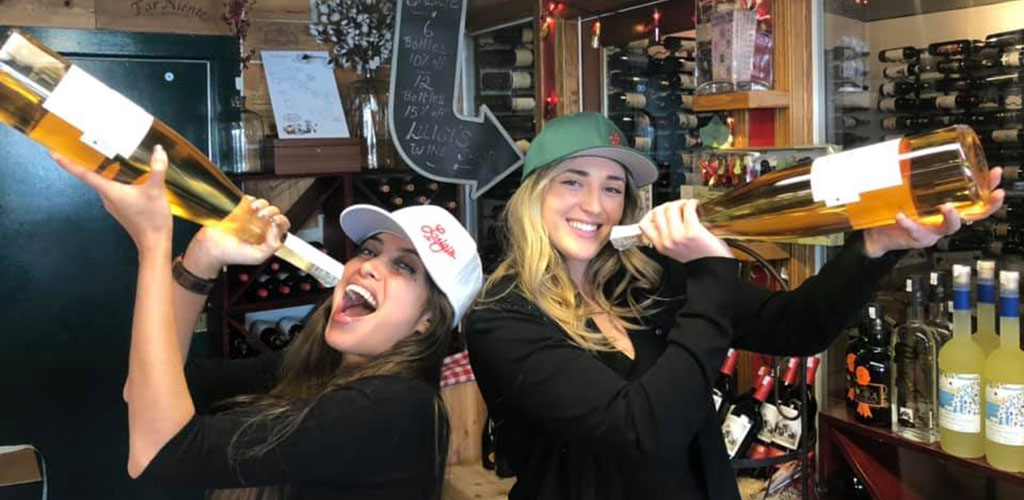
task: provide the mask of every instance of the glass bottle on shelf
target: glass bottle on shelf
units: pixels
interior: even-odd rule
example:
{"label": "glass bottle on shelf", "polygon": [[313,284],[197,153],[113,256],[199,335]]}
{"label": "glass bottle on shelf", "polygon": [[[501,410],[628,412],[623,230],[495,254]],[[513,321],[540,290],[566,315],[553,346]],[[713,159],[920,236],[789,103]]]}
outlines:
{"label": "glass bottle on shelf", "polygon": [[937,423],[937,383],[936,362],[938,341],[933,328],[924,322],[924,278],[920,275],[913,275],[906,278],[907,308],[906,323],[897,327],[893,334],[893,347],[894,373],[892,390],[894,409],[892,417],[892,431],[904,437],[920,442],[931,443],[938,440]]}
{"label": "glass bottle on shelf", "polygon": [[1000,345],[988,357],[985,364],[986,393],[985,452],[987,462],[997,469],[1014,472],[1024,471],[1024,353],[1020,348],[1019,303],[1019,273],[1015,271],[1000,271]]}
{"label": "glass bottle on shelf", "polygon": [[863,330],[863,335],[866,339],[862,347],[855,356],[854,373],[854,412],[856,420],[869,425],[887,427],[891,426],[892,384],[893,359],[891,348],[891,331],[885,318],[883,305],[872,303],[865,307],[867,318]]}
{"label": "glass bottle on shelf", "polygon": [[948,453],[962,457],[981,457],[984,452],[984,442],[981,413],[984,401],[981,395],[984,385],[982,381],[985,364],[984,352],[971,337],[970,285],[971,271],[969,266],[953,265],[954,290],[952,338],[939,352],[939,429],[941,446]]}
{"label": "glass bottle on shelf", "polygon": [[232,104],[224,113],[222,117],[222,124],[225,139],[229,141],[231,153],[231,161],[222,164],[221,168],[224,172],[237,174],[262,172],[268,170],[261,160],[262,145],[266,134],[266,130],[262,117],[257,113],[245,107],[245,96],[234,96],[232,100]]}

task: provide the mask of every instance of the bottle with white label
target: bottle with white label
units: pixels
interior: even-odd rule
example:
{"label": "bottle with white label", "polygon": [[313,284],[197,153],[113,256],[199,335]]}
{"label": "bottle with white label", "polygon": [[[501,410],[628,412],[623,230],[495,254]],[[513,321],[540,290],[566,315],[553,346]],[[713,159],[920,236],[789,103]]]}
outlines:
{"label": "bottle with white label", "polygon": [[763,422],[761,414],[761,406],[768,398],[774,386],[774,379],[770,374],[761,379],[755,394],[748,397],[738,399],[730,409],[722,425],[722,432],[729,458],[741,457],[746,456],[748,450],[756,435],[760,432]]}
{"label": "bottle with white label", "polygon": [[[106,177],[125,183],[141,183],[149,172],[149,160],[155,146],[160,145],[166,150],[169,161],[166,182],[172,213],[181,218],[231,233],[243,241],[257,243],[265,241],[269,223],[254,216],[249,203],[243,203],[243,193],[197,148],[165,123],[48,48],[16,29],[0,36],[0,122],[10,126],[52,151],[77,164],[86,166]],[[343,268],[341,264],[297,237],[288,234],[277,255],[312,275],[329,287],[340,281]]]}
{"label": "bottle with white label", "polygon": [[993,142],[1001,144],[1024,144],[1024,128],[1020,128],[1018,129],[1004,129],[994,130],[989,133],[989,137]]}
{"label": "bottle with white label", "polygon": [[929,443],[938,441],[937,401],[937,339],[933,329],[924,322],[924,276],[912,275],[906,278],[907,306],[906,322],[894,329],[892,350],[894,366],[893,387],[891,393],[893,398],[892,431],[911,440]]}
{"label": "bottle with white label", "polygon": [[1024,471],[1024,352],[1020,351],[1019,300],[1019,273],[1015,271],[1001,271],[999,276],[1000,286],[1000,346],[989,355],[985,364],[985,453],[988,463],[998,469],[1015,472]]}
{"label": "bottle with white label", "polygon": [[897,62],[918,60],[921,51],[914,47],[903,47],[901,48],[896,48],[886,49],[879,52],[878,56],[879,62]]}
{"label": "bottle with white label", "polygon": [[984,352],[971,337],[971,310],[970,303],[971,267],[962,265],[953,265],[953,336],[942,348],[939,354],[939,386],[938,391],[940,444],[945,451],[956,456],[974,458],[983,456],[985,447],[982,418],[985,358]]}

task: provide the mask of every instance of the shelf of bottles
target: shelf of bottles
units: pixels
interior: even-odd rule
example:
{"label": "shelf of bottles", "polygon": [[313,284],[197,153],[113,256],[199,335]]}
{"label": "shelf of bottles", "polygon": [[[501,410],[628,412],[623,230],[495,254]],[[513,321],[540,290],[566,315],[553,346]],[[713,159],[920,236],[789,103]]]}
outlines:
{"label": "shelf of bottles", "polygon": [[[846,417],[863,425],[885,429],[896,440],[905,440],[933,447],[934,451],[972,460],[970,467],[1017,473],[1024,471],[1024,419],[1020,402],[1024,395],[1024,354],[1020,347],[1019,318],[1019,265],[980,259],[974,266],[960,265],[936,267],[904,275],[899,291],[883,290],[864,309],[859,321],[848,330],[844,356]],[[1018,475],[1010,478],[1019,483],[1024,482],[1024,476]]]}
{"label": "shelf of bottles", "polygon": [[[535,115],[537,106],[537,81],[534,62],[535,52],[535,35],[532,22],[528,21],[477,34],[473,39],[472,110],[485,103],[524,154],[536,133]],[[501,216],[507,201],[519,186],[519,171],[515,171],[476,199],[478,247],[487,274],[499,263],[503,254]]]}
{"label": "shelf of bottles", "polygon": [[233,359],[255,357],[264,352],[284,350],[302,329],[305,323],[305,318],[297,316],[284,316],[275,320],[254,320],[247,327],[237,323],[232,323],[229,335],[228,358]]}
{"label": "shelf of bottles", "polygon": [[879,97],[877,108],[880,113],[880,127],[887,138],[958,124],[966,124],[975,129],[982,141],[990,167],[1004,167],[1003,185],[1009,192],[1007,207],[991,220],[968,227],[940,243],[939,249],[945,251],[980,251],[987,255],[1024,254],[1024,235],[1020,230],[1021,199],[1018,195],[1024,187],[1020,182],[1020,166],[1024,156],[1024,111],[1021,106],[1024,87],[1024,29],[1015,31],[991,34],[984,40],[955,40],[934,42],[924,47],[898,47],[881,50],[877,56],[883,64],[883,82],[878,89]]}
{"label": "shelf of bottles", "polygon": [[659,43],[646,39],[633,42],[623,46],[605,48],[606,62],[607,115],[626,135],[629,145],[652,159],[659,168],[660,174],[652,194],[653,205],[678,198],[678,186],[691,182],[686,178],[695,175],[694,151],[702,145],[698,128],[707,124],[714,113],[694,113],[693,98],[696,86],[695,39],[676,36],[665,36]]}

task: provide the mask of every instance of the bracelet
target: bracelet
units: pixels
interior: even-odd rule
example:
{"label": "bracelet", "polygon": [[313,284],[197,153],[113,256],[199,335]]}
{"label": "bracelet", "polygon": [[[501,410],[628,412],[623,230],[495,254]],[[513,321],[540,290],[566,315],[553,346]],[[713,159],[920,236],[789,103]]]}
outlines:
{"label": "bracelet", "polygon": [[183,255],[179,254],[173,261],[172,268],[172,275],[174,279],[179,285],[188,290],[197,294],[206,295],[210,293],[217,283],[217,278],[208,279],[197,276],[186,268],[183,262]]}

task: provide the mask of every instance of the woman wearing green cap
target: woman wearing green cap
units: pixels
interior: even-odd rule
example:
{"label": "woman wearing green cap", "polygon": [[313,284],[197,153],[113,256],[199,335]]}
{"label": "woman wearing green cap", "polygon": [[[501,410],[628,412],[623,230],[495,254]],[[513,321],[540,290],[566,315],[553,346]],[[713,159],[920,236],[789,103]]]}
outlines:
{"label": "woman wearing green cap", "polygon": [[[820,273],[790,293],[769,293],[742,282],[730,248],[700,224],[693,200],[665,203],[645,215],[639,211],[636,189],[656,180],[657,170],[648,159],[626,146],[623,133],[599,113],[582,113],[550,121],[532,144],[525,161],[523,183],[506,206],[507,254],[485,285],[483,297],[468,317],[468,344],[474,371],[496,428],[498,452],[506,457],[517,477],[510,499],[739,499],[711,394],[711,385],[729,347],[785,356],[810,355],[824,350],[873,293],[905,249],[926,247],[961,227],[953,207],[944,207],[944,224],[928,228],[901,217],[898,225],[856,233]],[[612,225],[638,222],[653,248],[616,250],[607,242]],[[997,192],[995,206],[1001,205],[1001,192]]]}

